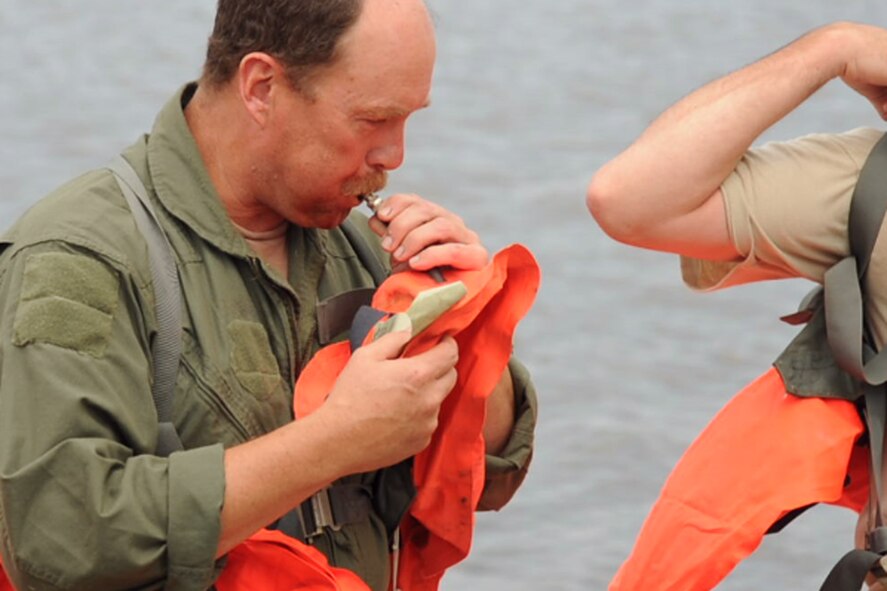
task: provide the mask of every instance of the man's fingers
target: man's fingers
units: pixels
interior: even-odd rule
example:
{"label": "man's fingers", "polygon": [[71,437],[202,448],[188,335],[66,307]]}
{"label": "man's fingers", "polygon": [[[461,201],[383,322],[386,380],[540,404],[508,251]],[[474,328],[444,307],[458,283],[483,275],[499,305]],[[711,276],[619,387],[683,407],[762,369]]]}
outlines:
{"label": "man's fingers", "polygon": [[418,367],[426,367],[428,379],[438,379],[449,371],[454,368],[459,358],[458,346],[452,337],[445,337],[435,346],[417,355],[411,356],[409,359],[417,364]]}
{"label": "man's fingers", "polygon": [[430,246],[408,260],[410,268],[422,271],[441,266],[448,266],[465,270],[478,269],[486,265],[489,259],[488,251],[481,244],[456,244],[450,243]]}

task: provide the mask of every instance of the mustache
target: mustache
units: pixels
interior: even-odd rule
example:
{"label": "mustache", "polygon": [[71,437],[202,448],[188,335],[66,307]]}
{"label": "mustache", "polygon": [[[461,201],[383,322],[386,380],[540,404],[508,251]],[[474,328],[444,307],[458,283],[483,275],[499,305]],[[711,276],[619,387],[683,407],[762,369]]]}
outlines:
{"label": "mustache", "polygon": [[345,182],[343,186],[343,193],[347,195],[358,195],[376,192],[381,190],[387,185],[388,175],[386,171],[377,171],[367,175],[350,179]]}

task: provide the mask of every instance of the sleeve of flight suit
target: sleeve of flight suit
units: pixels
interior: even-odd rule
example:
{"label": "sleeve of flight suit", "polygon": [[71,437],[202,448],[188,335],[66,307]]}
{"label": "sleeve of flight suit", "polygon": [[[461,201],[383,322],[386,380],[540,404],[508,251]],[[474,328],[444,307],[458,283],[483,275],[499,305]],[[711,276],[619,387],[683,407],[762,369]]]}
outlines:
{"label": "sleeve of flight suit", "polygon": [[197,591],[209,588],[216,573],[214,557],[220,531],[220,514],[224,491],[223,449],[218,445],[175,453],[169,459],[152,456],[157,436],[157,419],[150,390],[149,340],[153,321],[153,297],[147,280],[127,271],[125,263],[108,254],[58,241],[45,241],[15,250],[13,246],[0,259],[0,548],[8,574],[18,589],[40,590],[159,589]]}
{"label": "sleeve of flight suit", "polygon": [[522,483],[527,473],[532,457],[534,441],[534,434],[537,417],[537,398],[535,388],[526,367],[513,357],[508,366],[514,385],[515,407],[515,423],[510,437],[500,455],[486,455],[486,475],[484,489],[477,510],[498,510],[508,503]]}

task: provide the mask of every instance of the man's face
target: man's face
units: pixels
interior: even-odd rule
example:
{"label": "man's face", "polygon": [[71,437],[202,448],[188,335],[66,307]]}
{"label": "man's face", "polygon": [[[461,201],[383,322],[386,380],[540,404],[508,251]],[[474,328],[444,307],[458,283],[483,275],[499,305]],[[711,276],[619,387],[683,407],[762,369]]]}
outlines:
{"label": "man's face", "polygon": [[357,23],[340,41],[338,61],[314,75],[306,92],[301,92],[288,85],[280,85],[271,124],[268,166],[261,166],[266,194],[262,198],[267,205],[289,220],[305,227],[334,227],[342,222],[361,194],[379,190],[385,185],[387,172],[400,166],[404,157],[404,131],[408,116],[428,104],[435,53],[433,30],[423,4],[418,0],[368,0]]}

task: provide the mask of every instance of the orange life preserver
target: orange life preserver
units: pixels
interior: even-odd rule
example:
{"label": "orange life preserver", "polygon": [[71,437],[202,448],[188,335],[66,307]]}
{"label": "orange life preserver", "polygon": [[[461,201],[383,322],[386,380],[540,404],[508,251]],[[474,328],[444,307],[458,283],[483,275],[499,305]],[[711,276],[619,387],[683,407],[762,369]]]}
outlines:
{"label": "orange life preserver", "polygon": [[609,584],[609,591],[633,591],[653,586],[662,591],[707,591],[713,589],[738,563],[756,549],[771,526],[790,512],[817,503],[840,505],[860,512],[868,497],[868,449],[856,443],[866,430],[854,404],[843,400],[797,397],[786,392],[783,379],[774,367],[737,394],[694,441],[672,471],[639,534],[633,550]]}
{"label": "orange life preserver", "polygon": [[349,570],[330,566],[325,556],[318,550],[278,531],[264,529],[258,532],[232,550],[228,555],[226,566],[215,587],[219,591],[369,591],[369,587],[355,574]]}
{"label": "orange life preserver", "polygon": [[[490,264],[477,271],[446,270],[446,280],[464,282],[468,294],[411,341],[403,354],[408,356],[428,349],[446,335],[453,335],[459,345],[458,382],[442,406],[439,427],[428,447],[414,458],[414,473],[417,495],[401,526],[402,546],[399,562],[398,588],[407,591],[436,591],[444,571],[469,553],[475,520],[474,514],[484,486],[485,449],[482,435],[486,400],[505,369],[513,348],[513,335],[518,322],[529,311],[539,287],[540,270],[530,251],[516,244],[497,253]],[[281,533],[261,531],[232,552],[217,585],[220,591],[289,591],[302,588],[299,577],[302,570],[314,577],[317,569],[331,574],[318,589],[347,590],[366,589],[353,573],[329,567],[323,555],[303,553],[304,545]],[[300,375],[294,394],[295,416],[305,416],[321,405],[352,353],[348,341],[327,346],[315,355]],[[404,272],[390,276],[375,293],[372,307],[390,314],[404,312],[421,291],[439,286],[426,272]],[[313,566],[303,566],[303,559],[314,559]]]}

